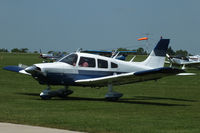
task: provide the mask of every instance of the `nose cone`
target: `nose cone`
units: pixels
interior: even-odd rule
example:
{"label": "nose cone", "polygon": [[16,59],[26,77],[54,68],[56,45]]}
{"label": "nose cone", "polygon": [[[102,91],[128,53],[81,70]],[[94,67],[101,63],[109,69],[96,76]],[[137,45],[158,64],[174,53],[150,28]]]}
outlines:
{"label": "nose cone", "polygon": [[40,68],[37,67],[33,65],[34,66],[27,67],[25,70],[26,72],[32,74],[32,75],[38,71],[40,71]]}

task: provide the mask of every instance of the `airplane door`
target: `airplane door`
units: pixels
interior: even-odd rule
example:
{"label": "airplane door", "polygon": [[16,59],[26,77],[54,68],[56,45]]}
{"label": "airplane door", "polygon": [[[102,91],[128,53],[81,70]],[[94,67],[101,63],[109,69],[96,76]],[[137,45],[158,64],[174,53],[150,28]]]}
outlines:
{"label": "airplane door", "polygon": [[63,66],[62,81],[63,84],[71,84],[73,82],[75,82],[73,81],[77,78],[75,77],[78,73],[77,66],[67,65],[69,64],[64,64]]}

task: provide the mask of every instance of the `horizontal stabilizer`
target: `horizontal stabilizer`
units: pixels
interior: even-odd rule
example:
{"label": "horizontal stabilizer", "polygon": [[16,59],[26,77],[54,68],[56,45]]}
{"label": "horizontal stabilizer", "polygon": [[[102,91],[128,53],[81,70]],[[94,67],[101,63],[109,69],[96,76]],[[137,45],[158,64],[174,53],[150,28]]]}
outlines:
{"label": "horizontal stabilizer", "polygon": [[180,73],[176,75],[183,76],[192,76],[197,74],[195,73]]}

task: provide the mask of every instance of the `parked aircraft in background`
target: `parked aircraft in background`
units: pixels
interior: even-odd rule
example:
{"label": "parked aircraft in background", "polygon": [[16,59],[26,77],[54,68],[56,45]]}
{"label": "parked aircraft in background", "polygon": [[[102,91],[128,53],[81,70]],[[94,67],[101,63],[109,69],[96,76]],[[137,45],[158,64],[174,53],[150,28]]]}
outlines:
{"label": "parked aircraft in background", "polygon": [[[168,67],[164,67],[164,63],[168,46],[170,39],[161,39],[158,43],[147,58],[147,59],[141,62],[124,61],[116,59],[115,57],[107,57],[99,55],[78,52],[72,53],[66,56],[55,62],[51,63],[45,63],[35,64],[31,66],[25,68],[17,66],[10,66],[4,67],[4,69],[17,72],[24,74],[30,75],[41,84],[45,84],[49,87],[40,93],[40,97],[43,99],[49,99],[56,96],[59,97],[66,97],[74,91],[69,90],[67,86],[76,86],[101,87],[108,86],[108,93],[104,96],[108,100],[118,100],[123,94],[113,91],[112,86],[115,85],[121,85],[152,80],[157,80],[163,77],[172,75],[176,75],[184,72],[183,70],[175,68]],[[62,85],[66,88],[54,91],[50,89],[50,85]]]}
{"label": "parked aircraft in background", "polygon": [[60,53],[59,53],[55,55],[56,54],[50,53],[51,54],[46,54],[42,53],[41,48],[40,50],[40,58],[44,59],[45,61],[43,62],[47,61],[51,61],[52,62],[57,60],[63,57],[65,55]]}
{"label": "parked aircraft in background", "polygon": [[182,66],[182,69],[185,69],[186,66],[197,67],[195,68],[200,68],[200,57],[199,55],[193,56],[187,56],[189,57],[181,56],[177,56],[173,57],[167,54],[166,55],[169,61],[166,61],[166,63],[170,63],[170,67],[172,67],[173,63],[174,65],[178,65]]}
{"label": "parked aircraft in background", "polygon": [[187,57],[191,60],[197,61],[200,61],[200,55],[195,55],[193,56],[189,56]]}

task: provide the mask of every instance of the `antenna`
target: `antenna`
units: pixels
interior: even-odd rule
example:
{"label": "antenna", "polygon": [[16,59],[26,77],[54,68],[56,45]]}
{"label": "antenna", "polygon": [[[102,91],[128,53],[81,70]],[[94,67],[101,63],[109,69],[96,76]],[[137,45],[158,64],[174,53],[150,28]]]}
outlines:
{"label": "antenna", "polygon": [[79,48],[75,51],[78,53],[79,53],[84,49],[80,48]]}

